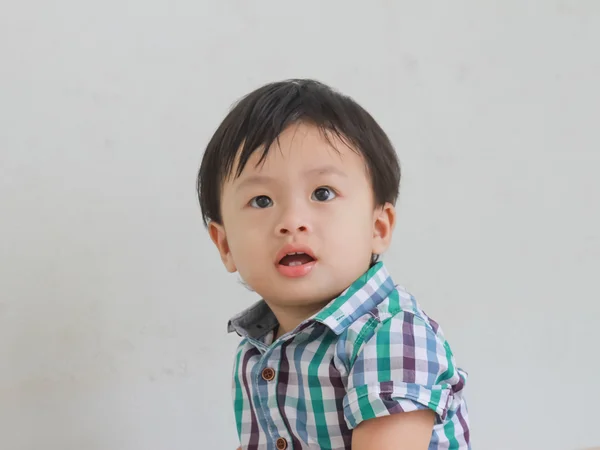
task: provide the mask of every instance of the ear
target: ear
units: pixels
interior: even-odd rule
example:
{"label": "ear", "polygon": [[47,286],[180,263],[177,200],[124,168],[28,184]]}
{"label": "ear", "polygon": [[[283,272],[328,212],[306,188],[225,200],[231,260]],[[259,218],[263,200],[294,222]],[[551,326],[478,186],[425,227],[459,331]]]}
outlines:
{"label": "ear", "polygon": [[237,271],[229,246],[227,239],[226,233],[223,225],[219,224],[215,222],[211,221],[208,225],[208,229],[210,237],[220,253],[221,259],[224,265],[229,272],[232,273]]}
{"label": "ear", "polygon": [[384,205],[376,208],[374,212],[373,221],[373,234],[372,253],[378,255],[384,253],[389,247],[391,243],[392,233],[395,226],[396,216],[395,207],[390,203],[385,203]]}

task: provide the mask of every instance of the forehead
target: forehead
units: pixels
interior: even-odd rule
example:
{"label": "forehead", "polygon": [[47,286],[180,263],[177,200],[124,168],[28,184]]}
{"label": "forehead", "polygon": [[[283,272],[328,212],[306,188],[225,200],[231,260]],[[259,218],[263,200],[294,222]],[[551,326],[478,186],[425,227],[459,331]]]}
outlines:
{"label": "forehead", "polygon": [[[333,132],[323,130],[313,125],[300,122],[292,125],[284,130],[272,144],[266,156],[263,158],[263,148],[258,148],[251,154],[240,175],[240,179],[255,173],[297,169],[304,171],[318,168],[323,166],[334,167],[349,174],[355,171],[365,171],[366,165],[361,153]],[[237,156],[233,172],[237,173],[241,151]]]}

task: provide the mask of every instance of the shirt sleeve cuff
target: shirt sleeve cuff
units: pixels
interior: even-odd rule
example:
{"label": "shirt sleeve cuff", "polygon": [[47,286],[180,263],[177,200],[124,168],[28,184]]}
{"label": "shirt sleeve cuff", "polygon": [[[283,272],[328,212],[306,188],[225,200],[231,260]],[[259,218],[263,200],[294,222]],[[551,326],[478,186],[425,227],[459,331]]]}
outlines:
{"label": "shirt sleeve cuff", "polygon": [[348,426],[351,430],[364,420],[395,414],[402,412],[408,412],[425,409],[432,409],[436,414],[436,424],[444,423],[453,398],[453,392],[449,384],[436,385],[429,387],[408,383],[396,383],[391,381],[380,383],[376,385],[367,385],[359,386],[348,391],[344,399],[344,414]]}

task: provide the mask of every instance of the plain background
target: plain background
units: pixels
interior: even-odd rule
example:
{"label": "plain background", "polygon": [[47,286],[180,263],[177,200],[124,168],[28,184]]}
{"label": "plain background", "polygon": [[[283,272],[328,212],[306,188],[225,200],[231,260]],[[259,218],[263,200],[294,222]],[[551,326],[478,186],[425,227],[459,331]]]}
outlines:
{"label": "plain background", "polygon": [[600,444],[597,410],[600,404],[599,296],[600,240],[600,1],[326,2],[145,0],[57,1],[27,0],[0,5],[0,450],[150,450],[235,449],[237,442],[230,397],[231,358],[239,338],[225,333],[228,318],[257,299],[223,268],[202,224],[195,192],[195,178],[205,144],[234,101],[264,83],[290,77],[315,77],[351,95],[377,118],[394,142],[404,167],[394,248],[384,257],[396,281],[408,288],[443,327],[460,365],[470,373],[468,391],[474,448],[488,450],[573,449]]}

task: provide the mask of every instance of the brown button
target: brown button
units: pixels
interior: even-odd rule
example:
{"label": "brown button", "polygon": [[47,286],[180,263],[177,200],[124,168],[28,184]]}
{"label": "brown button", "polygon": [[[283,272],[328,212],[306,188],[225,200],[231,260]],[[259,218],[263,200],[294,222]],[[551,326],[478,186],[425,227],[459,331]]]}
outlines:
{"label": "brown button", "polygon": [[282,438],[278,438],[276,442],[276,446],[278,450],[283,450],[287,449],[287,443],[286,439]]}
{"label": "brown button", "polygon": [[268,381],[272,381],[275,377],[275,371],[271,368],[265,368],[262,372],[262,376],[264,380]]}

